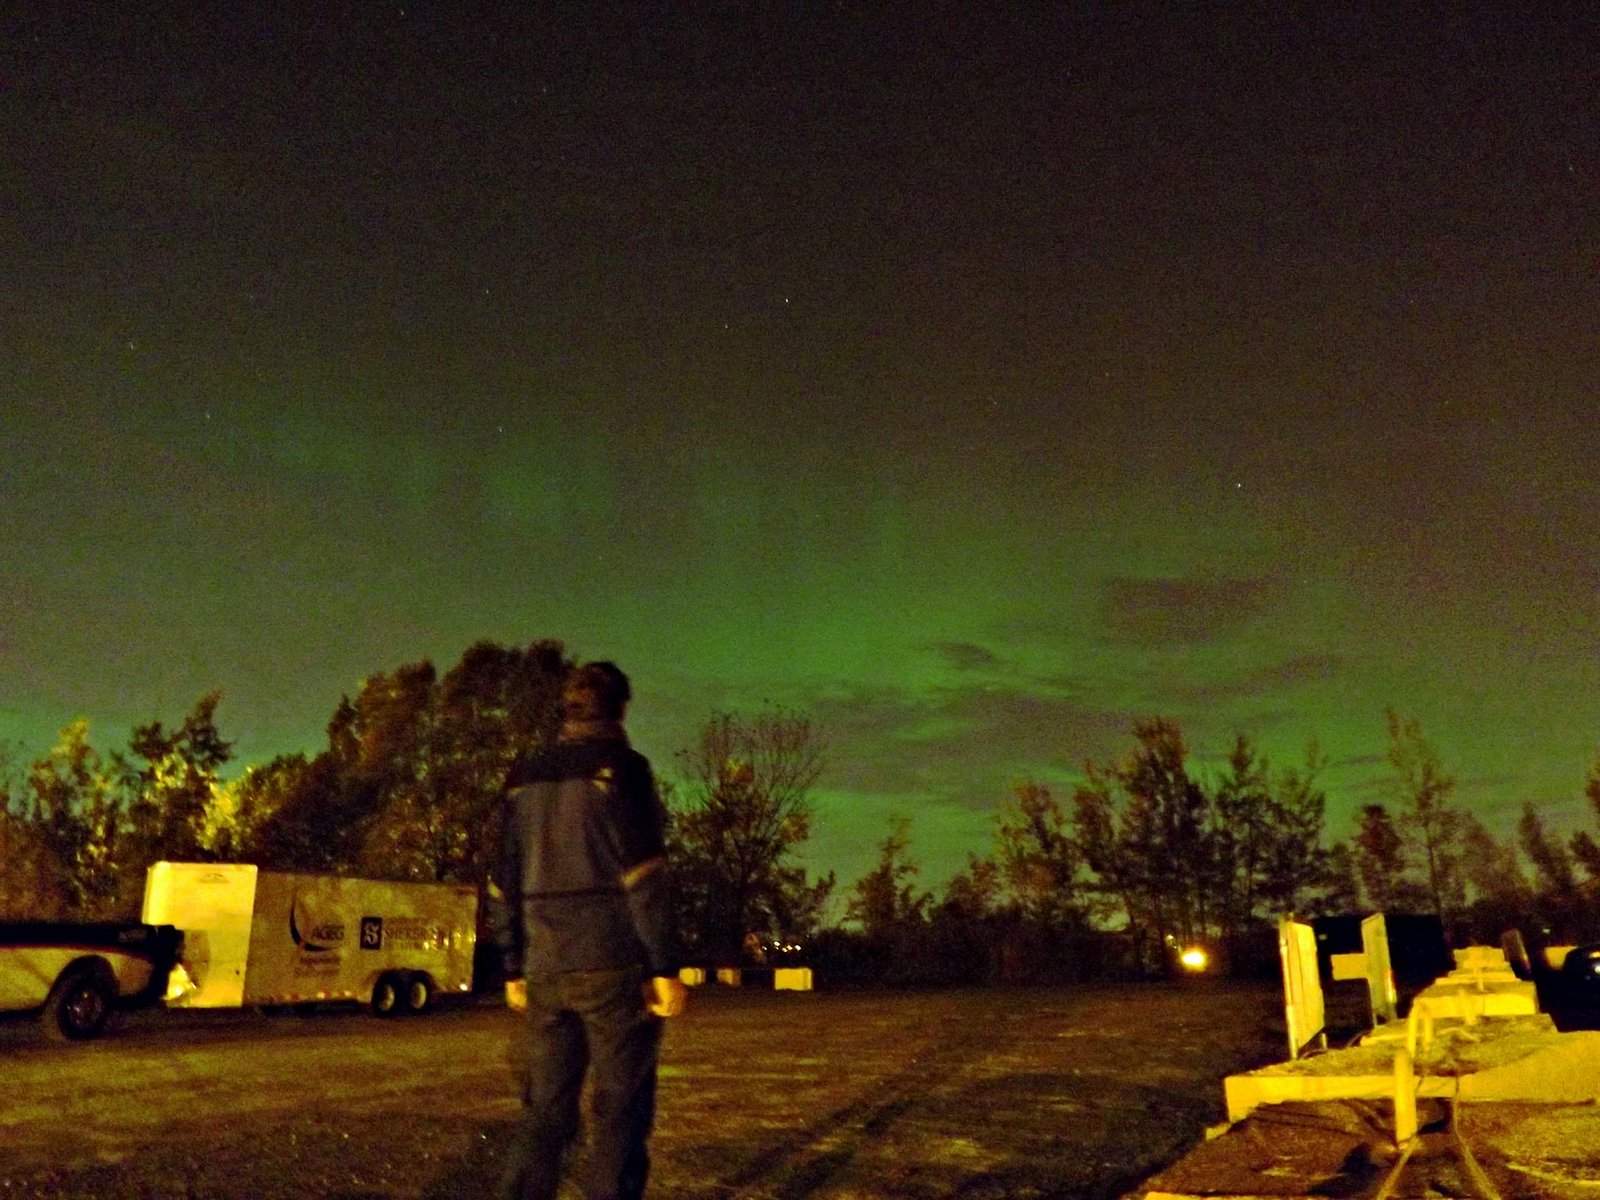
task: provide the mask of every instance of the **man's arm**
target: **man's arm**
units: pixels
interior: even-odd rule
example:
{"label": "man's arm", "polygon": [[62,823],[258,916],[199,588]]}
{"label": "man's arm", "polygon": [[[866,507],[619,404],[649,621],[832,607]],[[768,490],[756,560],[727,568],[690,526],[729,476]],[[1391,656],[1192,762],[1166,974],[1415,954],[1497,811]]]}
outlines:
{"label": "man's arm", "polygon": [[635,926],[651,960],[649,967],[651,973],[644,985],[644,999],[647,1010],[653,1015],[664,1018],[675,1017],[683,1011],[687,1000],[687,989],[676,974],[670,972],[675,966],[675,953],[671,964],[666,963],[669,951],[658,953],[652,949],[647,937],[671,945],[670,935],[664,932],[646,932],[645,926],[656,920],[656,910],[662,910],[660,920],[665,921],[664,855],[657,855],[628,869],[621,878]]}
{"label": "man's arm", "polygon": [[675,923],[672,919],[665,867],[665,812],[646,759],[634,758],[629,774],[623,834],[624,862],[631,863],[620,876],[634,930],[645,951],[647,978],[644,991],[646,1007],[656,1016],[675,1017],[685,1006],[687,991],[677,975],[679,963]]}
{"label": "man's arm", "polygon": [[657,855],[628,869],[621,877],[630,917],[637,937],[645,952],[645,968],[650,975],[675,977],[678,969],[678,952],[674,927],[669,910],[669,898],[664,869],[664,857]]}
{"label": "man's arm", "polygon": [[517,828],[515,807],[508,794],[501,802],[501,826],[497,853],[491,863],[485,898],[487,925],[493,942],[499,952],[506,977],[505,990],[508,1007],[520,1012],[526,1008],[526,989],[524,979],[521,889],[521,831]]}

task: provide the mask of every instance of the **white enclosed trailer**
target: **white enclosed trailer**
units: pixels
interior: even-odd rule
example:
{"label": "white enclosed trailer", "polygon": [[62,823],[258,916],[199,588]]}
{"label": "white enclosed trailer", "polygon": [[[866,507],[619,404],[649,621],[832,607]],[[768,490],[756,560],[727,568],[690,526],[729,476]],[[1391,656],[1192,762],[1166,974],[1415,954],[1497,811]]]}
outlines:
{"label": "white enclosed trailer", "polygon": [[364,1002],[377,1014],[426,1010],[438,994],[465,994],[471,989],[476,929],[477,892],[472,885],[389,882],[324,875],[259,871],[254,865],[158,862],[148,870],[144,900],[144,921],[177,926],[184,938],[167,994],[167,1004],[178,1007],[281,1006],[336,1001]]}

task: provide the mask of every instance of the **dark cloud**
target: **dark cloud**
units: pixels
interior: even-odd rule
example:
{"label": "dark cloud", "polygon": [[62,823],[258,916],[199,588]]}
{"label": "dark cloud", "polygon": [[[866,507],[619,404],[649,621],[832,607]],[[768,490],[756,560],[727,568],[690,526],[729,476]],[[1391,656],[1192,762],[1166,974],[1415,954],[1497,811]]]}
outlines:
{"label": "dark cloud", "polygon": [[1014,779],[1046,767],[1073,772],[1084,759],[1108,758],[1124,749],[1135,714],[1087,705],[1073,695],[1035,690],[1018,684],[949,688],[919,695],[890,689],[837,691],[809,700],[806,707],[829,733],[832,750],[828,784],[841,789],[883,794],[923,793],[933,800],[986,810]]}
{"label": "dark cloud", "polygon": [[1266,576],[1235,580],[1113,578],[1106,583],[1104,615],[1112,639],[1150,648],[1208,642],[1267,612],[1282,598],[1282,585]]}
{"label": "dark cloud", "polygon": [[1281,697],[1286,690],[1306,685],[1326,682],[1334,678],[1345,664],[1340,655],[1321,653],[1299,655],[1249,671],[1231,679],[1194,684],[1177,692],[1179,700],[1187,704],[1213,704],[1217,702],[1276,696]]}
{"label": "dark cloud", "polygon": [[931,648],[946,664],[958,670],[975,671],[990,669],[1000,666],[1002,660],[986,648],[970,642],[940,641],[932,643]]}

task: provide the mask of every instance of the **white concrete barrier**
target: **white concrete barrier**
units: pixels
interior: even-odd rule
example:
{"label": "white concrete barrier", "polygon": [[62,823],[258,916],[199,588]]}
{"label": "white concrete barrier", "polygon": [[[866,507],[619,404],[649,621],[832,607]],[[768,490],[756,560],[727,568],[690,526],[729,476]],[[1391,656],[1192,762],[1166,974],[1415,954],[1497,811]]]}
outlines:
{"label": "white concrete barrier", "polygon": [[1366,955],[1360,951],[1350,953],[1337,953],[1330,955],[1331,978],[1335,981],[1367,980],[1367,964]]}
{"label": "white concrete barrier", "polygon": [[789,968],[775,968],[774,973],[774,990],[809,991],[813,989],[813,976],[812,969],[808,967],[791,967]]}
{"label": "white concrete barrier", "polygon": [[1326,1047],[1324,998],[1319,974],[1315,936],[1312,926],[1285,916],[1279,921],[1279,948],[1284,983],[1286,1023],[1290,1058],[1295,1059],[1314,1042]]}
{"label": "white concrete barrier", "polygon": [[1455,971],[1492,972],[1509,972],[1510,965],[1502,948],[1496,946],[1474,945],[1453,950]]}

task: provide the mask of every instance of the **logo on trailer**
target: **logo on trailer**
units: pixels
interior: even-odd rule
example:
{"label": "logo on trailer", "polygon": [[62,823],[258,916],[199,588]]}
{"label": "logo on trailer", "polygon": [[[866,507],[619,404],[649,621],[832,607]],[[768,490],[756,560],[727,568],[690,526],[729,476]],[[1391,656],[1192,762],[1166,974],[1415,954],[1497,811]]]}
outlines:
{"label": "logo on trailer", "polygon": [[310,903],[303,897],[297,894],[291,903],[289,918],[289,931],[292,942],[306,952],[327,952],[339,950],[344,942],[345,930],[343,923],[336,919],[320,919],[312,910]]}
{"label": "logo on trailer", "polygon": [[383,946],[383,918],[378,916],[366,916],[361,919],[360,928],[360,946],[366,950],[380,950]]}

